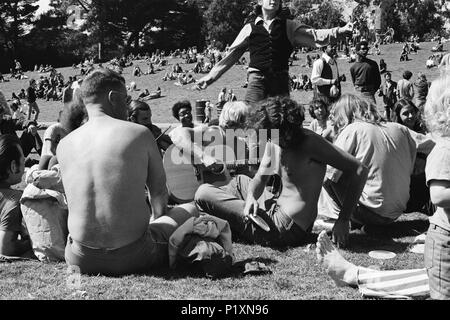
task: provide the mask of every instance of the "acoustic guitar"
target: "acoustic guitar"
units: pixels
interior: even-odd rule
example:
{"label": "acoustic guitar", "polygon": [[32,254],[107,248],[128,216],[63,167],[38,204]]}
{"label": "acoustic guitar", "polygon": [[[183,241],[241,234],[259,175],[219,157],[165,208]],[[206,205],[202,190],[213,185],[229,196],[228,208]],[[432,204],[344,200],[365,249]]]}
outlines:
{"label": "acoustic guitar", "polygon": [[[251,161],[247,159],[242,155],[229,160],[224,161],[219,157],[215,157],[219,162],[224,164],[225,168],[224,172],[219,174],[211,172],[210,170],[206,169],[204,165],[198,165],[193,163],[191,154],[186,152],[172,144],[166,151],[163,158],[163,163],[166,174],[166,180],[167,186],[171,200],[178,204],[190,202],[194,200],[195,193],[201,184],[205,183],[209,183],[219,187],[228,184],[234,175],[241,169],[247,169],[251,165],[256,165],[260,163],[255,159]],[[228,159],[233,157],[229,155]]]}

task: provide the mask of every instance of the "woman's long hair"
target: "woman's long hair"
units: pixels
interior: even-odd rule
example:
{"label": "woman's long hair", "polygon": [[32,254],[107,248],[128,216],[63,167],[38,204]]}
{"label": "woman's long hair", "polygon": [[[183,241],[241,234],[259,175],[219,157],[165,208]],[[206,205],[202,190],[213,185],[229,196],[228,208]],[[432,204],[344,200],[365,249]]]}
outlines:
{"label": "woman's long hair", "polygon": [[355,121],[362,121],[378,125],[384,121],[382,117],[377,110],[376,106],[368,101],[352,94],[343,94],[338,101],[335,102],[330,112],[330,120],[335,129],[338,134],[347,126]]}
{"label": "woman's long hair", "polygon": [[393,121],[398,123],[402,125],[405,125],[401,118],[401,112],[404,107],[409,107],[413,109],[415,111],[416,115],[416,121],[413,128],[409,128],[415,132],[424,133],[424,131],[426,131],[423,124],[422,123],[420,115],[420,111],[415,105],[412,101],[405,99],[399,99],[401,100],[397,101],[394,107],[394,116]]}

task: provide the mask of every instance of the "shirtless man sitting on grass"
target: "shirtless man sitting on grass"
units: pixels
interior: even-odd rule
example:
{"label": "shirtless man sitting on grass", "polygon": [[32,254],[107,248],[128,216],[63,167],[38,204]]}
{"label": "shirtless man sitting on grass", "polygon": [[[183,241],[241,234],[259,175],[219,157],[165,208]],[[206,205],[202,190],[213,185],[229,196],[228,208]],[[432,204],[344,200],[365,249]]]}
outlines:
{"label": "shirtless man sitting on grass", "polygon": [[[168,239],[177,227],[195,213],[195,207],[191,205],[180,206],[167,212],[167,196],[166,180],[161,158],[153,135],[146,127],[127,121],[127,105],[131,99],[128,95],[123,77],[113,71],[106,69],[98,69],[90,73],[83,82],[81,88],[81,96],[87,110],[89,121],[63,138],[57,148],[57,155],[61,168],[62,178],[67,198],[69,211],[68,223],[69,235],[65,255],[67,264],[80,267],[80,273],[109,275],[114,276],[135,273],[145,273],[161,267],[168,267]],[[145,188],[148,188],[153,215],[151,220],[151,212],[145,200]]]}
{"label": "shirtless man sitting on grass", "polygon": [[[234,237],[249,243],[256,243],[273,246],[297,246],[310,242],[310,233],[317,214],[317,204],[327,165],[334,167],[342,171],[348,186],[338,220],[333,229],[334,240],[340,245],[345,246],[348,240],[350,217],[356,205],[367,178],[367,169],[357,159],[336,147],[312,131],[301,128],[304,117],[303,108],[289,98],[283,97],[268,98],[259,104],[255,114],[250,117],[250,128],[270,130],[280,133],[278,141],[272,137],[272,141],[267,142],[264,150],[262,138],[259,142],[264,151],[258,171],[253,179],[243,175],[238,175],[225,187],[216,187],[210,184],[203,184],[196,193],[195,200],[200,210],[228,221]],[[277,174],[281,177],[282,187],[279,197],[275,197],[265,189],[268,180],[272,174]],[[270,227],[271,231],[267,232],[248,221],[249,215],[259,215]]]}

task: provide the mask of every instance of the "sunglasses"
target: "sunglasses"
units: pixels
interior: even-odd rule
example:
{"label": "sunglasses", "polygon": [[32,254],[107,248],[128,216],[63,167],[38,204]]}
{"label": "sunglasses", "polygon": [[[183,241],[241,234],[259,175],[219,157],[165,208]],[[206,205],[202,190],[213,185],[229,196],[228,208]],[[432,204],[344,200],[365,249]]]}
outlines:
{"label": "sunglasses", "polygon": [[114,93],[112,94],[117,94],[122,96],[126,96],[126,105],[130,105],[131,101],[132,101],[132,97],[129,95],[128,94],[113,90],[112,89],[109,93],[109,94]]}

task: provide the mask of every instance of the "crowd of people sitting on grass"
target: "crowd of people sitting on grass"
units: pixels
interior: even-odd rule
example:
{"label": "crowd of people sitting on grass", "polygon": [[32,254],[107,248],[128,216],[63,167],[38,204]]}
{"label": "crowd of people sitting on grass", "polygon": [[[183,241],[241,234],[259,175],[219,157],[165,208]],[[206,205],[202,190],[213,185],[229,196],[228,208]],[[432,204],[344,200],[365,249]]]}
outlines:
{"label": "crowd of people sitting on grass", "polygon": [[[336,283],[353,286],[362,285],[369,276],[377,278],[370,283],[385,281],[384,273],[353,265],[342,257],[336,247],[351,246],[350,232],[354,230],[370,231],[370,227],[391,225],[405,213],[420,212],[430,217],[424,268],[415,272],[424,277],[428,290],[421,290],[435,299],[450,299],[450,267],[446,258],[450,253],[447,244],[450,238],[450,216],[447,212],[450,182],[450,150],[448,120],[450,109],[450,76],[447,71],[431,84],[424,75],[405,70],[397,82],[384,64],[384,81],[376,86],[357,84],[353,73],[355,93],[340,93],[334,101],[315,95],[307,110],[313,119],[308,128],[303,127],[305,112],[303,104],[286,95],[270,94],[254,103],[236,97],[231,89],[223,88],[219,93],[216,105],[206,102],[203,123],[193,122],[191,101],[181,100],[172,106],[172,115],[180,123],[169,132],[153,124],[150,98],[162,96],[160,86],[153,94],[146,88],[134,101],[129,93],[138,90],[134,81],[127,86],[121,74],[123,68],[133,66],[133,77],[144,75],[134,59],[141,58],[150,66],[168,67],[165,53],[159,51],[150,57],[124,57],[109,62],[114,68],[95,68],[90,64],[81,81],[71,76],[65,84],[63,76],[52,69],[48,78],[31,79],[27,90],[13,95],[10,105],[0,100],[0,253],[6,260],[10,256],[36,258],[42,261],[64,261],[71,266],[77,266],[81,273],[111,276],[150,272],[159,268],[167,269],[191,254],[198,241],[206,242],[197,257],[215,256],[216,275],[233,263],[232,240],[277,248],[294,247],[316,242],[318,258]],[[202,170],[202,176],[212,175],[212,181],[199,185],[189,201],[181,201],[168,191],[169,173],[166,161],[175,159],[172,150],[176,145]],[[239,143],[244,145],[244,158],[257,157],[222,186],[215,184],[228,170],[228,153],[213,156],[210,146],[218,139],[235,157]],[[42,140],[37,132],[39,109],[36,98],[55,99],[64,103],[56,123],[47,128]],[[169,53],[195,64],[193,73],[208,73],[220,59],[212,47],[199,56],[196,48]],[[194,84],[194,76],[176,62],[162,80],[175,80],[177,85]],[[289,78],[291,90],[317,90],[306,74]],[[321,220],[331,226],[318,235],[312,230]],[[376,109],[375,93],[382,99],[385,112],[382,116]],[[10,187],[21,182],[26,168],[24,193]],[[354,49],[359,66],[365,62],[361,57],[361,42]],[[322,58],[318,54],[312,58],[308,54],[306,65],[311,67]],[[27,158],[34,148],[40,160]],[[27,99],[28,113],[21,108],[22,99]],[[329,78],[326,86],[333,86],[338,80]],[[215,106],[218,117],[213,120],[211,110]],[[230,141],[227,137],[228,131],[235,133]]]}
{"label": "crowd of people sitting on grass", "polygon": [[[248,175],[238,174],[226,188],[203,183],[197,191],[191,204],[179,205],[167,211],[167,191],[164,184],[154,185],[151,181],[165,181],[161,159],[172,144],[184,148],[200,159],[206,169],[222,172],[225,165],[201,149],[191,149],[195,131],[215,130],[215,124],[198,126],[193,123],[190,102],[175,104],[172,112],[181,125],[168,135],[152,123],[151,107],[146,102],[130,99],[121,76],[108,69],[97,69],[87,75],[80,87],[69,93],[58,123],[46,130],[43,143],[38,137],[36,122],[7,116],[8,110],[2,109],[0,160],[2,164],[2,194],[9,195],[2,214],[1,255],[16,256],[29,252],[32,243],[39,244],[33,226],[27,232],[20,226],[21,208],[28,211],[23,218],[30,223],[28,215],[37,207],[31,207],[30,198],[19,206],[20,193],[8,187],[21,181],[25,159],[33,142],[41,155],[37,168],[30,170],[35,185],[42,170],[61,175],[70,215],[81,220],[74,225],[69,225],[69,234],[64,253],[38,254],[42,258],[63,259],[80,267],[83,273],[99,273],[107,275],[141,272],[161,263],[154,251],[141,257],[142,249],[151,237],[125,253],[135,254],[136,264],[105,264],[88,254],[98,243],[77,226],[91,218],[82,213],[92,191],[92,179],[107,179],[100,173],[88,174],[91,161],[98,168],[106,167],[118,176],[107,177],[109,186],[95,192],[94,196],[111,201],[107,215],[116,211],[113,199],[127,199],[128,212],[136,212],[137,216],[127,218],[128,224],[140,221],[139,215],[150,216],[145,210],[153,209],[149,232],[155,236],[161,223],[167,226],[160,241],[168,241],[173,232],[189,218],[206,219],[215,216],[228,222],[235,240],[277,247],[301,245],[316,241],[311,231],[317,219],[325,219],[335,225],[329,231],[336,243],[343,247],[348,245],[349,227],[392,224],[403,212],[422,212],[436,218],[445,218],[439,210],[440,202],[429,196],[428,187],[444,176],[428,176],[427,162],[430,157],[444,167],[445,145],[428,135],[429,130],[441,130],[445,141],[447,131],[427,108],[418,109],[413,101],[413,94],[401,96],[410,89],[411,74],[406,71],[393,108],[392,122],[387,121],[370,101],[348,93],[331,105],[320,99],[311,102],[309,112],[313,119],[307,131],[302,126],[305,116],[303,107],[288,97],[273,97],[252,106],[244,102],[230,101],[225,103],[217,124],[220,132],[227,129],[280,129],[278,140],[265,143],[265,151],[259,164]],[[336,281],[349,281],[333,273],[342,260],[336,258],[338,252],[322,233],[318,240],[318,254]],[[279,190],[266,191],[264,187],[271,175],[278,175],[282,181]],[[260,216],[270,228],[268,232],[242,218],[255,214]],[[446,111],[448,100],[441,97],[433,101],[428,94],[428,107]],[[146,156],[146,171],[137,162],[115,153],[126,147],[136,160]],[[131,240],[117,237],[103,245],[117,249]],[[145,202],[144,190],[133,189],[140,178],[148,186],[149,202]],[[448,94],[448,88],[442,87],[443,77],[429,90]],[[111,222],[111,232],[123,225],[117,215]],[[270,157],[281,157],[284,161],[272,168]],[[120,139],[110,140],[110,132],[122,132]],[[118,120],[125,120],[147,127],[148,131]],[[436,288],[431,286],[434,274],[431,268],[428,274],[432,294]],[[92,149],[80,141],[95,140]],[[237,197],[233,188],[249,192]],[[15,133],[17,129],[24,130],[19,140]],[[113,186],[116,182],[121,184],[120,191]],[[325,171],[327,164],[336,169]],[[420,74],[418,81],[427,81]],[[98,167],[98,161],[107,163]]]}

